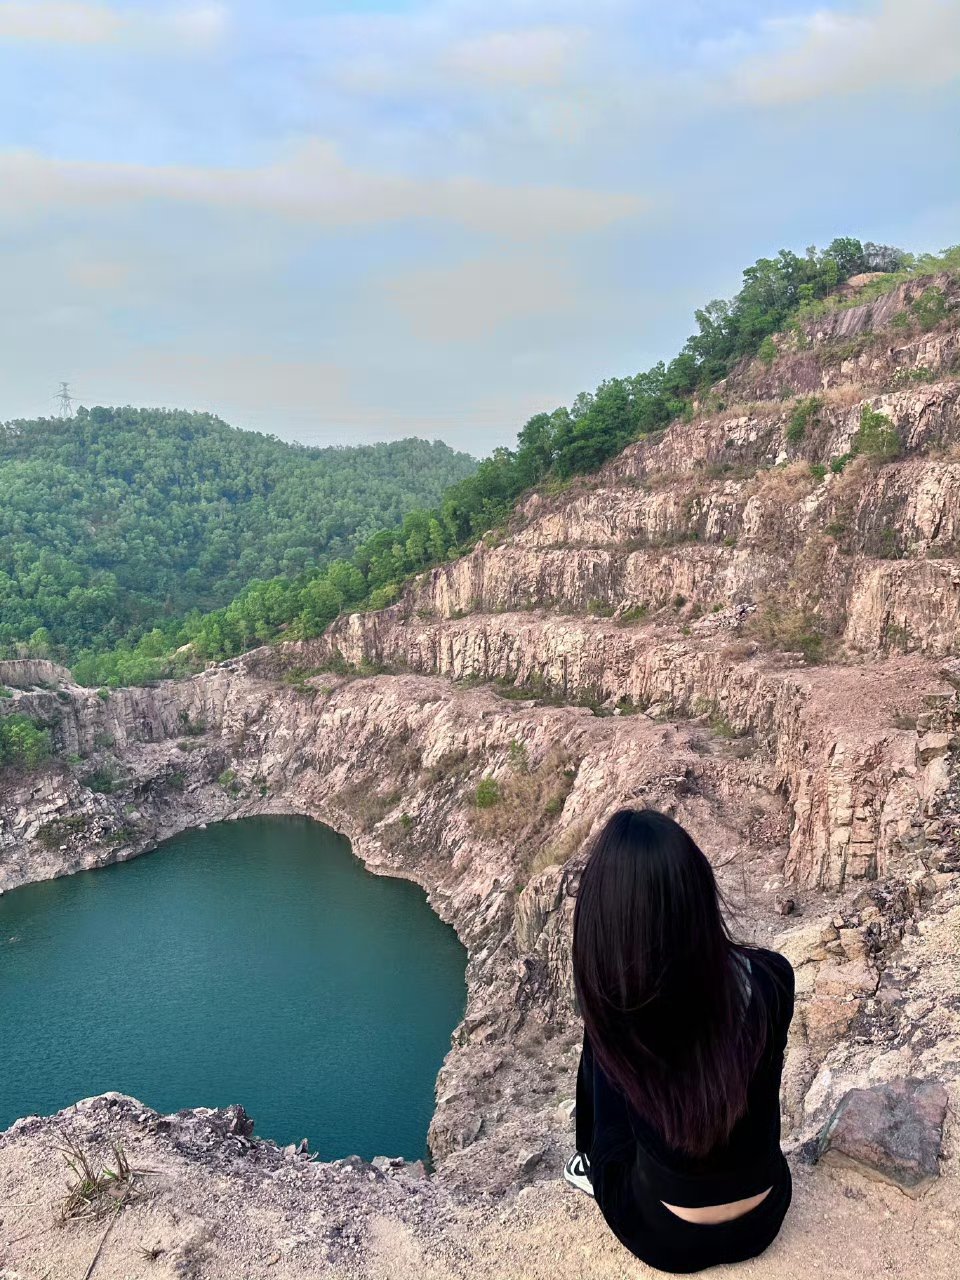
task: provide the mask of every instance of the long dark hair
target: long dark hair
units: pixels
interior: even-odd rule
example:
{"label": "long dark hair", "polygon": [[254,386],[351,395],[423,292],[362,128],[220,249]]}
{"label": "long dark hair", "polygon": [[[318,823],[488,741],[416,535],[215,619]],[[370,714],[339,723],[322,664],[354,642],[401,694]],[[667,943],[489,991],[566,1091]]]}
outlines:
{"label": "long dark hair", "polygon": [[623,809],[613,814],[593,842],[581,879],[574,913],[573,968],[576,991],[587,1034],[597,1062],[638,1113],[669,1147],[700,1158],[725,1142],[746,1109],[749,1082],[765,1044],[766,1022],[756,1000],[746,1001],[745,970],[721,910],[721,896],[709,860],[679,823],[656,811]]}

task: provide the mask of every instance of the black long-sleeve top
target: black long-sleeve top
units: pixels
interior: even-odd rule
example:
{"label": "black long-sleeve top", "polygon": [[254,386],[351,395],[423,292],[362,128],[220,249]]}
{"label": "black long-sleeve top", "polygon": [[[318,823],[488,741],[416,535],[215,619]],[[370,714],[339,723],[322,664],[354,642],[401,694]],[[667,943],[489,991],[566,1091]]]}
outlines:
{"label": "black long-sleeve top", "polygon": [[[749,1087],[747,1108],[725,1145],[700,1160],[668,1148],[659,1135],[640,1117],[596,1062],[590,1043],[585,1036],[578,1075],[576,1103],[576,1144],[589,1158],[598,1201],[607,1217],[619,1203],[628,1214],[631,1206],[650,1198],[683,1207],[702,1207],[728,1203],[759,1194],[783,1180],[785,1164],[780,1145],[779,1092],[786,1041],[794,1006],[794,972],[786,958],[771,950],[742,950],[745,959],[755,956],[758,962],[749,966],[749,999],[761,1001],[768,1015],[768,1040]],[[609,1193],[603,1196],[604,1180]]]}

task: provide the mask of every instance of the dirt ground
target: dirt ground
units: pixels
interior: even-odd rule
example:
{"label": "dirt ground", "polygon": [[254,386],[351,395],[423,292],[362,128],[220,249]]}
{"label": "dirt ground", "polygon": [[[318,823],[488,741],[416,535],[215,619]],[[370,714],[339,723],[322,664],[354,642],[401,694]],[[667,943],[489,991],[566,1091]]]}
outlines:
{"label": "dirt ground", "polygon": [[[310,1164],[293,1190],[269,1189],[255,1196],[240,1196],[236,1177],[219,1175],[160,1146],[142,1143],[136,1159],[158,1171],[145,1180],[150,1192],[111,1221],[59,1223],[56,1218],[66,1179],[56,1175],[59,1157],[47,1137],[25,1136],[0,1150],[0,1280],[365,1280],[468,1280],[554,1280],[559,1275],[586,1280],[627,1280],[656,1274],[630,1256],[607,1230],[593,1201],[557,1180],[540,1181],[503,1203],[423,1213],[419,1223],[406,1215],[375,1211],[364,1221],[356,1258],[330,1255],[319,1225],[327,1217],[322,1187],[310,1188]],[[856,1172],[794,1162],[794,1200],[780,1236],[761,1258],[723,1269],[727,1274],[766,1280],[808,1280],[812,1276],[854,1280],[882,1275],[910,1280],[953,1280],[960,1251],[960,1183],[953,1161],[946,1161],[942,1178],[918,1201]],[[308,1211],[311,1192],[315,1197],[315,1212]]]}

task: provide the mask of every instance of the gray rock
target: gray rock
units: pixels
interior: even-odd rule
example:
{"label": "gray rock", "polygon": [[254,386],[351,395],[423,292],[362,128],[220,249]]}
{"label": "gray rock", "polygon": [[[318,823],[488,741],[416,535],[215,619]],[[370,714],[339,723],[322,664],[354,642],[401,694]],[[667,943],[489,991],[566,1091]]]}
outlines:
{"label": "gray rock", "polygon": [[576,1110],[576,1103],[574,1099],[566,1099],[560,1102],[556,1110],[556,1114],[562,1123],[568,1124],[572,1122],[575,1116]]}
{"label": "gray rock", "polygon": [[822,1131],[818,1146],[818,1159],[828,1164],[855,1168],[869,1177],[895,1185],[912,1197],[920,1196],[939,1175],[939,1165],[948,1097],[946,1089],[939,1083],[908,1077],[865,1089],[852,1089],[844,1095]]}
{"label": "gray rock", "polygon": [[545,1156],[545,1152],[543,1148],[536,1148],[527,1150],[521,1150],[518,1156],[517,1162],[518,1168],[521,1173],[528,1173],[532,1171],[541,1164]]}

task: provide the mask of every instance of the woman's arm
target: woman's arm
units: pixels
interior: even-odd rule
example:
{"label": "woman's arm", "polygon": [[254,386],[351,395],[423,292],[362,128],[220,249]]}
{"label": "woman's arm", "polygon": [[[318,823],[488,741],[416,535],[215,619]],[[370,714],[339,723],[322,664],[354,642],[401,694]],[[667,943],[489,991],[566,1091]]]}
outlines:
{"label": "woman's arm", "polygon": [[576,1089],[575,1134],[576,1149],[589,1157],[593,1143],[594,1121],[594,1100],[593,1058],[589,1043],[584,1035],[578,1071]]}

